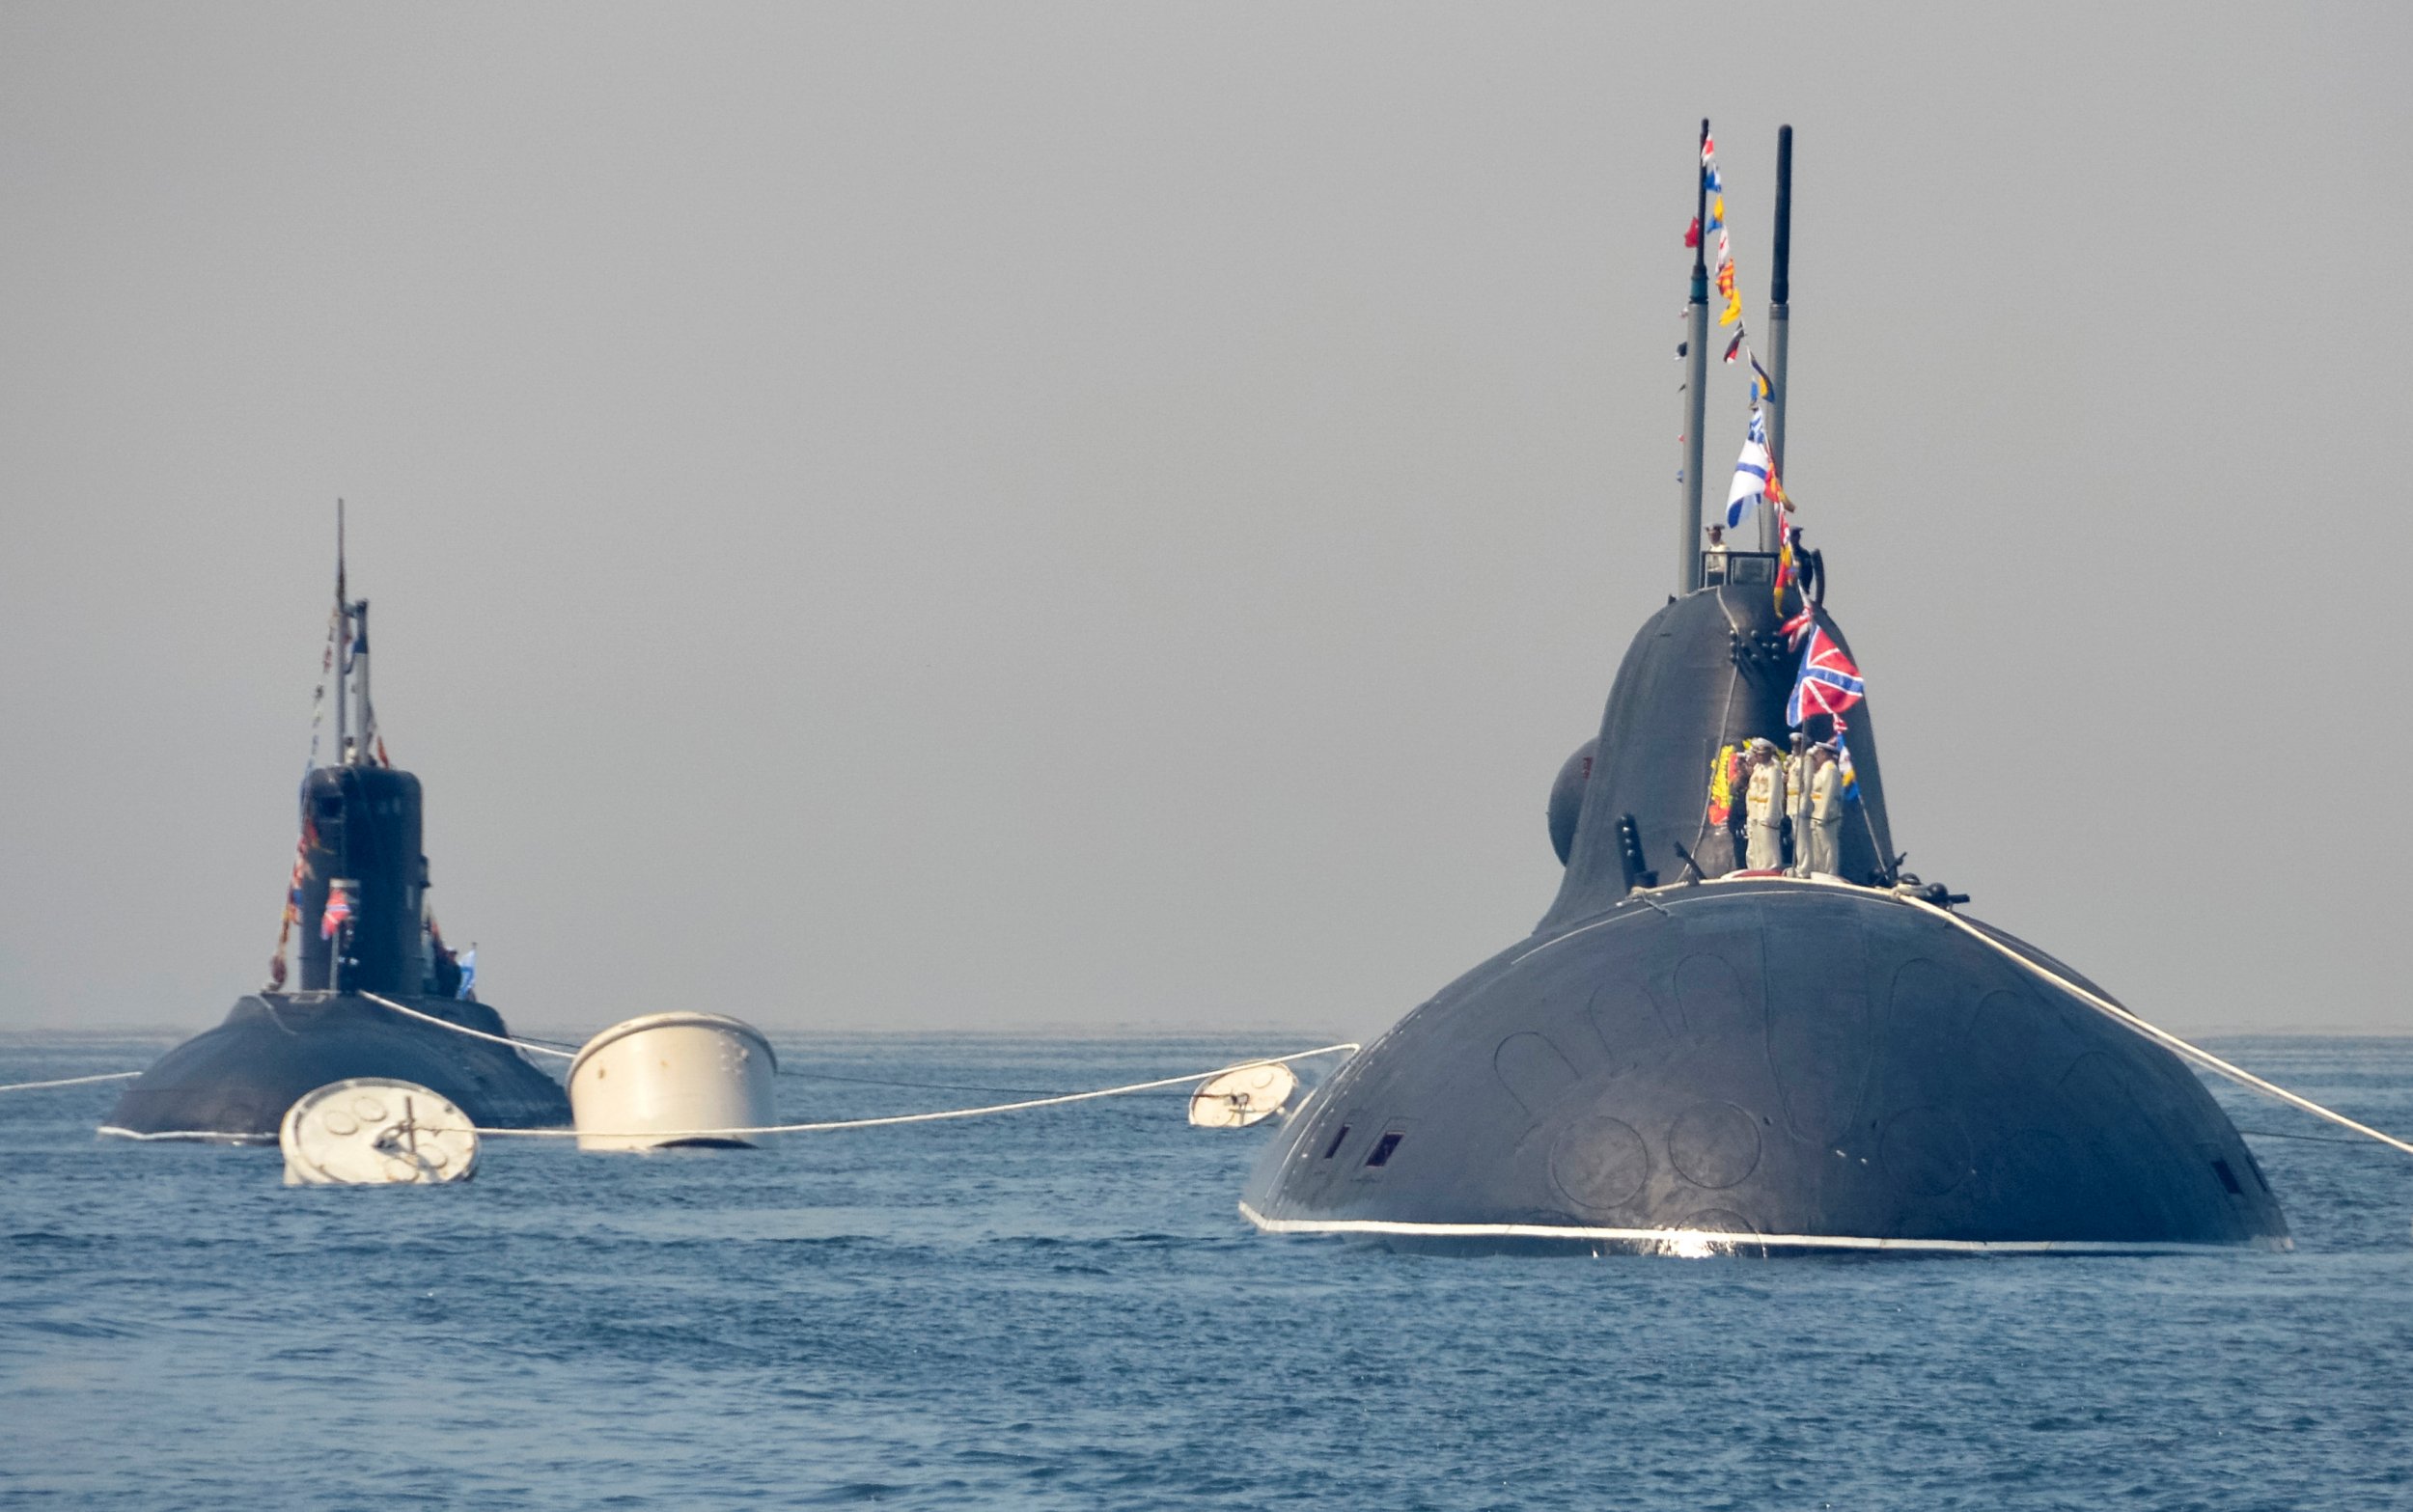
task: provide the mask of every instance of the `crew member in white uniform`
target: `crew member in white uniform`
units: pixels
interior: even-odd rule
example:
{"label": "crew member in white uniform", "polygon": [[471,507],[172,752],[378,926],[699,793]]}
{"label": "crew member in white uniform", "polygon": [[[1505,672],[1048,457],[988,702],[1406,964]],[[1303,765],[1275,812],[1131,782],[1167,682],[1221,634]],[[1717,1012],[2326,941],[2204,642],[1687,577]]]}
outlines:
{"label": "crew member in white uniform", "polygon": [[1840,838],[1844,803],[1837,748],[1831,743],[1822,743],[1814,749],[1816,763],[1811,781],[1809,839],[1804,874],[1838,875]]}
{"label": "crew member in white uniform", "polygon": [[1720,523],[1711,523],[1706,530],[1708,543],[1704,555],[1703,586],[1717,586],[1726,582],[1729,548],[1724,539],[1724,526]]}
{"label": "crew member in white uniform", "polygon": [[1805,733],[1796,729],[1791,737],[1791,752],[1784,760],[1786,816],[1789,824],[1792,854],[1791,871],[1797,875],[1807,875],[1806,855],[1809,842],[1810,815],[1811,756]]}
{"label": "crew member in white uniform", "polygon": [[1756,870],[1781,870],[1783,864],[1781,801],[1783,793],[1782,757],[1774,744],[1762,738],[1755,738],[1751,744],[1749,776],[1746,790],[1746,868]]}

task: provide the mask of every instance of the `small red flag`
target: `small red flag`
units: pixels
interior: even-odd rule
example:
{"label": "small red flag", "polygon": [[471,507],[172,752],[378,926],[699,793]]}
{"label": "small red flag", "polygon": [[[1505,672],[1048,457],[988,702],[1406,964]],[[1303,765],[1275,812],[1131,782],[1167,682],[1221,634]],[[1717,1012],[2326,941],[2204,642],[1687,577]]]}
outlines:
{"label": "small red flag", "polygon": [[1690,223],[1684,235],[1683,246],[1687,249],[1698,248],[1701,244],[1702,229],[1700,219],[1696,216]]}

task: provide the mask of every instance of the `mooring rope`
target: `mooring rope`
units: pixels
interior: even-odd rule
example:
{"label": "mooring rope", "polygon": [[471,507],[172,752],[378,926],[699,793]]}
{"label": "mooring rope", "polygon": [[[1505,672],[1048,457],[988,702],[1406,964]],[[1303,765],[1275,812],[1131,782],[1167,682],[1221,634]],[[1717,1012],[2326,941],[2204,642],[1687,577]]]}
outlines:
{"label": "mooring rope", "polygon": [[[1353,1053],[1362,1047],[1357,1042],[1345,1042],[1278,1057],[1257,1058],[1209,1070],[1101,1089],[1032,1097],[1012,1102],[962,1109],[866,1118],[755,1127],[670,1131],[649,1130],[615,1133],[568,1129],[523,1129],[477,1128],[481,1136],[518,1138],[574,1138],[583,1133],[592,1138],[666,1141],[828,1131],[968,1118],[1137,1093],[1200,1082],[1237,1069],[1289,1062],[1339,1052]],[[476,1031],[420,1011],[374,993],[361,993],[362,998],[416,1019],[476,1038],[569,1059],[576,1055],[521,1039]]]}
{"label": "mooring rope", "polygon": [[573,1060],[578,1052],[559,1049],[533,1041],[478,1031],[412,1008],[374,993],[363,992],[358,994],[362,998],[410,1017],[467,1036],[530,1052]]}
{"label": "mooring rope", "polygon": [[2146,1021],[2120,1004],[2074,982],[2011,948],[1948,910],[1903,892],[1893,893],[1901,902],[1934,915],[2129,1030],[2230,1080],[2402,1152],[2413,1155],[2413,1144],[2359,1122],[2257,1076]]}
{"label": "mooring rope", "polygon": [[1355,1052],[1362,1047],[1356,1042],[1344,1042],[1275,1057],[1254,1058],[1214,1068],[1117,1086],[970,1108],[872,1117],[762,1126],[683,1130],[644,1130],[618,1132],[571,1129],[510,1129],[478,1127],[481,1137],[640,1139],[654,1141],[821,1132],[961,1119],[1132,1094],[1201,1082],[1237,1070],[1291,1062],[1330,1054]]}
{"label": "mooring rope", "polygon": [[[2037,962],[1949,910],[1897,889],[1886,894],[1905,905],[1932,915],[2128,1030],[2233,1082],[2411,1156],[2413,1143],[2371,1127],[2247,1071],[2148,1022],[2121,1004]],[[656,1141],[832,1131],[970,1118],[1131,1094],[1195,1083],[1247,1067],[1281,1064],[1362,1048],[1357,1042],[1344,1042],[1276,1057],[1256,1058],[1213,1069],[1123,1086],[977,1107],[867,1118],[735,1128],[615,1133],[583,1132],[594,1138],[624,1138]],[[577,1053],[461,1026],[375,994],[362,992],[361,997],[404,1015],[473,1038],[572,1060]],[[143,1073],[129,1071],[0,1086],[0,1093],[130,1079]],[[582,1131],[571,1129],[477,1129],[482,1136],[512,1138],[577,1138]]]}
{"label": "mooring rope", "polygon": [[141,1076],[143,1071],[134,1070],[7,1085],[0,1085],[0,1093],[73,1086],[130,1079]]}

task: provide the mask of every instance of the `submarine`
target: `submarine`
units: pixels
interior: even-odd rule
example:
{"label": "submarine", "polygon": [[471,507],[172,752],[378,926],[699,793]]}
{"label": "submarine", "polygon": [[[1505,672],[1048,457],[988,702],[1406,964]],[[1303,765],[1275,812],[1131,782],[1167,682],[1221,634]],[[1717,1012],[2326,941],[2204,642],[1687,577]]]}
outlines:
{"label": "submarine", "polygon": [[[1723,241],[1722,213],[1695,219],[1677,591],[1639,628],[1616,672],[1597,734],[1571,756],[1550,794],[1549,824],[1565,875],[1537,930],[1453,981],[1348,1061],[1278,1131],[1248,1180],[1239,1211],[1262,1232],[1355,1236],[1396,1248],[1445,1252],[2122,1252],[2291,1246],[2282,1210],[2254,1156],[2204,1085],[2178,1057],[2123,1022],[2124,1010],[2064,963],[1964,912],[1965,896],[1904,872],[1895,848],[1872,713],[1843,629],[1826,607],[1823,563],[1804,574],[1780,487],[1789,250],[1791,127],[1780,132],[1768,363],[1753,394],[1765,401],[1766,497],[1758,499],[1760,551],[1704,542],[1701,501],[1710,234]],[[1855,792],[1820,855],[1799,827],[1781,866],[1743,847],[1733,819],[1735,753],[1793,743],[1846,749]],[[1706,120],[1697,207],[1719,186]],[[1818,693],[1851,670],[1848,714]],[[1718,288],[1739,314],[1723,256]]]}
{"label": "submarine", "polygon": [[[430,1087],[484,1127],[514,1128],[567,1126],[571,1113],[563,1087],[507,1043],[503,1018],[474,997],[474,974],[446,946],[426,902],[431,878],[422,845],[423,792],[419,779],[388,762],[370,694],[369,603],[347,597],[339,506],[336,591],[319,697],[334,696],[334,762],[318,765],[316,714],[310,768],[299,789],[300,837],[269,985],[239,1000],[220,1025],[176,1047],[127,1086],[100,1133],[133,1139],[274,1143],[287,1110],[312,1090],[352,1078],[387,1078]],[[286,939],[299,924],[298,983],[286,991]]]}

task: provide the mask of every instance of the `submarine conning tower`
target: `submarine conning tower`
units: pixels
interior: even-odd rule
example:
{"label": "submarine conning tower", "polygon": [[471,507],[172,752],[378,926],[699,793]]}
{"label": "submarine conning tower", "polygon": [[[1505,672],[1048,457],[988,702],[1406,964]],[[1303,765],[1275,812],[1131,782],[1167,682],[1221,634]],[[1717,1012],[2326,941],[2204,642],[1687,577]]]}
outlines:
{"label": "submarine conning tower", "polygon": [[[313,769],[300,785],[303,876],[295,894],[299,917],[315,925],[303,930],[297,953],[300,990],[421,994],[434,984],[424,912],[430,866],[422,850],[422,788],[416,776],[387,767],[355,764]],[[339,973],[337,937],[314,927],[324,916],[331,885],[340,879],[349,884],[351,917]]]}
{"label": "submarine conning tower", "polygon": [[[1677,592],[1638,631],[1618,669],[1596,737],[1567,762],[1550,798],[1550,834],[1566,871],[1537,929],[1449,984],[1340,1068],[1265,1148],[1241,1203],[1243,1217],[1269,1233],[1358,1236],[1401,1248],[1442,1251],[1847,1251],[2046,1252],[2288,1246],[2286,1220],[2251,1152],[2205,1086],[2175,1054],[2136,1032],[2095,986],[2041,950],[1953,909],[1967,898],[1900,874],[1865,684],[1824,599],[1823,560],[1796,561],[1778,512],[1785,356],[1777,344],[1737,476],[1763,467],[1761,552],[1701,539],[1701,467],[1708,277],[1697,251],[1687,317],[1691,359]],[[1858,791],[1807,853],[1773,866],[1763,789],[1758,866],[1743,868],[1730,751],[1755,740],[1826,742],[1844,711],[1849,759],[1806,750]],[[1784,329],[1790,127],[1780,138],[1775,329]],[[1716,173],[1705,120],[1701,208]],[[1717,281],[1737,315],[1730,261]],[[1695,247],[1722,228],[1698,218]],[[1825,676],[1844,693],[1806,696]]]}
{"label": "submarine conning tower", "polygon": [[[508,1043],[508,1030],[496,1010],[474,1000],[460,965],[443,946],[426,907],[430,866],[423,849],[423,795],[420,780],[387,761],[369,690],[368,602],[347,597],[339,506],[337,579],[319,697],[333,691],[335,760],[319,766],[314,720],[312,764],[299,788],[299,840],[269,985],[238,1001],[220,1025],[172,1049],[125,1088],[101,1132],[141,1139],[271,1142],[288,1109],[308,1092],[358,1077],[395,1078],[430,1088],[485,1127],[566,1125],[570,1112],[563,1088]],[[298,929],[298,990],[285,991],[285,943]]]}
{"label": "submarine conning tower", "polygon": [[[1759,737],[1786,743],[1785,711],[1800,657],[1781,633],[1772,590],[1775,558],[1763,554],[1723,553],[1709,558],[1718,580],[1670,600],[1635,636],[1616,675],[1580,796],[1564,881],[1540,929],[1599,913],[1647,881],[1678,881],[1690,855],[1706,877],[1726,875],[1741,865],[1732,832],[1710,824],[1706,799],[1718,753]],[[1842,827],[1836,874],[1856,882],[1891,882],[1894,853],[1873,725],[1865,699],[1850,711],[1848,736],[1861,796]],[[1802,727],[1812,742],[1832,738],[1832,720],[1819,714]],[[1831,617],[1817,607],[1816,622],[1848,652],[1848,644]]]}

